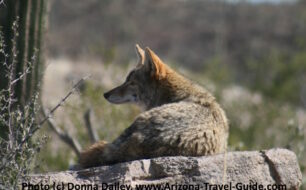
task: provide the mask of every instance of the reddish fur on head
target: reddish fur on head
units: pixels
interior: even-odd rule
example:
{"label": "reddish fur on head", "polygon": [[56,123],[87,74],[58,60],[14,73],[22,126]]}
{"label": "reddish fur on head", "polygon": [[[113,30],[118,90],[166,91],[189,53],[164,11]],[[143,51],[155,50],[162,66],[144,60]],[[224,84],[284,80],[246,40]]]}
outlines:
{"label": "reddish fur on head", "polygon": [[[185,81],[184,79],[177,74],[160,59],[151,49],[147,47],[143,50],[137,43],[135,46],[136,53],[138,57],[138,63],[136,67],[130,72],[126,78],[125,82],[121,85],[105,93],[104,96],[109,102],[118,104],[127,103],[136,103],[147,109],[160,105],[166,102],[173,101],[171,100],[164,100],[175,96],[172,94],[177,91],[178,92],[176,82],[181,83]],[[156,99],[153,101],[151,100]]]}
{"label": "reddish fur on head", "polygon": [[167,73],[167,68],[166,66],[160,59],[150,48],[146,47],[145,51],[145,55],[146,59],[148,62],[144,62],[146,63],[150,66],[151,72],[151,76],[158,80],[160,80],[166,77]]}

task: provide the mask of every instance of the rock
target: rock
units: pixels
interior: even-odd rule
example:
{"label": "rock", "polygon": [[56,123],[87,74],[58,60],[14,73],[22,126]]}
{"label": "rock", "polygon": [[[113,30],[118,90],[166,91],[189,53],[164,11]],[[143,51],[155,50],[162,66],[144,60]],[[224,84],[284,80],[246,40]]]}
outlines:
{"label": "rock", "polygon": [[[270,149],[272,150],[260,151],[232,152],[212,156],[194,157],[162,157],[150,159],[139,160],[107,166],[103,166],[99,167],[76,171],[67,171],[52,173],[31,175],[27,184],[36,184],[40,183],[45,184],[66,184],[70,183],[74,185],[82,185],[88,187],[93,184],[99,184],[99,189],[101,189],[102,183],[106,183],[115,185],[116,182],[122,184],[131,185],[131,187],[136,187],[136,185],[153,184],[164,184],[176,185],[176,189],[178,190],[180,185],[187,184],[199,184],[193,188],[199,187],[204,189],[210,185],[216,185],[227,184],[233,186],[237,189],[242,185],[263,185],[264,189],[268,185],[286,185],[286,189],[299,189],[302,177],[297,160],[296,155],[291,151],[284,149]],[[210,186],[212,190],[217,186]],[[189,190],[192,187],[188,186]]]}

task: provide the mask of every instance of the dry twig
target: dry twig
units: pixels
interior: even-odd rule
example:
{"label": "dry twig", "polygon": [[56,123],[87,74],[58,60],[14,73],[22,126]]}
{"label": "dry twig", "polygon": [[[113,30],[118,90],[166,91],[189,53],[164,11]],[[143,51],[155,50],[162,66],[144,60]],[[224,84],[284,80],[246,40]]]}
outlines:
{"label": "dry twig", "polygon": [[[88,79],[91,76],[87,76],[83,78],[76,83],[73,87],[67,94],[54,108],[50,110],[49,114],[47,114],[45,118],[38,124],[38,126],[42,125],[45,121],[49,119],[55,111],[57,109],[66,101],[68,97],[74,93],[83,82],[84,84],[84,81]],[[36,131],[35,129],[34,133]]]}
{"label": "dry twig", "polygon": [[[78,141],[77,141],[65,131],[65,132],[58,127],[52,118],[49,117],[47,120],[47,122],[50,128],[58,135],[60,139],[71,147],[79,158],[80,155],[81,149],[81,147]],[[42,113],[44,118],[45,117],[46,119],[47,115],[45,109],[42,108]]]}
{"label": "dry twig", "polygon": [[90,137],[91,142],[94,143],[98,141],[99,141],[99,139],[96,129],[92,126],[91,121],[91,115],[92,111],[93,110],[89,109],[84,113],[84,119],[87,130]]}
{"label": "dry twig", "polygon": [[[46,115],[38,124],[37,122],[37,126],[34,127],[21,142],[15,149],[11,151],[11,153],[7,156],[7,160],[10,160],[17,152],[21,151],[24,144],[34,135],[37,130],[41,128],[44,123],[49,120],[54,112],[65,102],[70,95],[72,95],[83,82],[91,76],[86,76],[77,82],[73,87],[61,101],[47,114]],[[6,165],[2,165],[4,166],[0,167],[0,170],[1,172],[3,168],[7,166]],[[81,148],[77,149],[80,150],[80,149]]]}

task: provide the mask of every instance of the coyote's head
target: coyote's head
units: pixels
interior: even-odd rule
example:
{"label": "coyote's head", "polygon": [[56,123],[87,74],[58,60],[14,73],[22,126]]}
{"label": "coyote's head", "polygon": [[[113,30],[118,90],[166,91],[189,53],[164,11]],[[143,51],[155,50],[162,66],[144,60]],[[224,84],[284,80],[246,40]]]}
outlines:
{"label": "coyote's head", "polygon": [[165,103],[167,97],[162,96],[169,96],[169,94],[165,95],[163,93],[167,87],[167,75],[173,72],[168,66],[164,64],[156,54],[151,50],[147,47],[144,51],[137,43],[136,46],[136,52],[138,56],[138,63],[136,67],[129,73],[124,83],[117,87],[104,94],[104,96],[109,102],[117,104],[126,103],[130,102],[139,104],[144,106],[148,109],[159,105]]}

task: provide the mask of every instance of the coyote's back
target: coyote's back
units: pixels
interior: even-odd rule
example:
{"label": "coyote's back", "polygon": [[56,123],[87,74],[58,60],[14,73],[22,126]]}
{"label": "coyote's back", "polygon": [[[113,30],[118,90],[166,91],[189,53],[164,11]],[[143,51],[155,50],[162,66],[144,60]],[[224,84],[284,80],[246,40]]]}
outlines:
{"label": "coyote's back", "polygon": [[112,143],[100,142],[94,145],[82,153],[80,159],[80,163],[82,167],[89,167],[116,163],[125,161],[163,156],[174,156],[178,155],[189,156],[198,156],[209,155],[219,153],[226,151],[228,134],[228,124],[226,116],[224,112],[213,96],[203,88],[193,83],[164,64],[155,53],[148,48],[144,51],[136,44],[136,51],[139,58],[139,62],[135,69],[127,76],[126,80],[123,84],[104,94],[105,98],[109,101],[116,104],[131,102],[137,103],[147,110],[140,114],[130,126]]}

